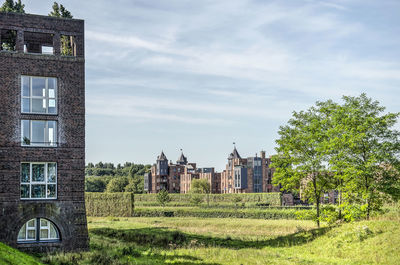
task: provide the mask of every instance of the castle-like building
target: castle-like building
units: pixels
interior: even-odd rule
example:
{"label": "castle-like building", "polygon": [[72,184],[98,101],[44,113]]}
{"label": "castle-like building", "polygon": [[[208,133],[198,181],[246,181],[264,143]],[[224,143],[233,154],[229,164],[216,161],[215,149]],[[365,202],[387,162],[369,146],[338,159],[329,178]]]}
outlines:
{"label": "castle-like building", "polygon": [[221,172],[216,172],[213,167],[197,168],[196,163],[189,163],[183,152],[175,163],[169,162],[163,151],[157,158],[156,162],[151,168],[151,172],[145,174],[144,183],[144,188],[147,193],[156,193],[163,189],[171,193],[187,193],[190,191],[192,180],[197,179],[205,179],[209,182],[212,193],[246,193],[269,192],[279,192],[281,187],[272,185],[272,181],[274,169],[270,167],[271,159],[265,157],[265,152],[261,151],[260,156],[241,158],[235,146],[234,150],[229,154],[226,169]]}

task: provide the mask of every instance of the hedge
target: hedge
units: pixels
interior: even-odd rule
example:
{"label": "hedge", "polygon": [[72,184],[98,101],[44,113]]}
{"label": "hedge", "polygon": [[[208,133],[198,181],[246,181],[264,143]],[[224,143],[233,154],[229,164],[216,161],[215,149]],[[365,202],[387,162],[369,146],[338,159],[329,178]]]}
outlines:
{"label": "hedge", "polygon": [[86,192],[85,195],[86,210],[87,216],[93,216],[102,217],[106,216],[125,217],[130,217],[134,215],[134,194],[126,192],[122,193],[118,193],[94,192]]}
{"label": "hedge", "polygon": [[[183,208],[165,207],[166,208],[158,207],[152,207],[140,208],[136,207],[134,213],[135,217],[189,217],[216,218],[239,218],[262,219],[296,219],[297,215],[296,216],[297,209],[237,209],[213,209],[195,208],[187,207]],[[302,210],[300,211],[309,212],[313,210]]]}
{"label": "hedge", "polygon": [[[210,205],[221,204],[230,204],[234,205],[234,198],[238,197],[242,199],[239,204],[242,203],[256,204],[257,203],[268,204],[271,206],[281,206],[281,195],[278,191],[274,193],[253,193],[231,194],[209,194]],[[157,194],[135,194],[135,205],[149,206],[153,205],[157,202],[156,198]],[[187,206],[191,204],[190,203],[191,194],[170,194],[171,201],[170,204],[173,205]],[[199,196],[203,196],[203,203],[206,203],[206,194],[202,194]],[[195,195],[198,196],[198,194]]]}

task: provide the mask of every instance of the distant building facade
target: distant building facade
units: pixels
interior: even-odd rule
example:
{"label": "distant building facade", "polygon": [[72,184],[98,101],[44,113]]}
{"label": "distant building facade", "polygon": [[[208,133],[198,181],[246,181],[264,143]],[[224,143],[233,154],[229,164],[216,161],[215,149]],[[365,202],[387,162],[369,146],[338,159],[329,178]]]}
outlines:
{"label": "distant building facade", "polygon": [[158,157],[156,162],[151,168],[151,172],[145,174],[144,187],[146,192],[151,193],[156,193],[163,189],[165,189],[171,193],[189,193],[193,179],[206,179],[210,185],[211,193],[247,193],[270,192],[279,192],[281,187],[272,184],[274,169],[270,167],[271,159],[266,157],[264,151],[261,151],[260,156],[242,158],[235,146],[233,151],[228,157],[228,162],[225,170],[217,173],[213,167],[196,168],[196,163],[188,163],[187,159],[182,153],[176,163],[169,162],[163,151]]}
{"label": "distant building facade", "polygon": [[247,193],[270,192],[279,192],[279,187],[272,185],[273,172],[273,168],[270,168],[271,159],[265,157],[265,152],[261,150],[261,157],[256,156],[254,157],[242,158],[236,148],[235,146],[233,152],[228,156],[226,168],[221,174],[221,193]]}
{"label": "distant building facade", "polygon": [[180,176],[184,171],[185,167],[187,164],[187,159],[182,153],[176,164],[172,163],[172,161],[169,162],[166,156],[162,150],[160,155],[158,156],[155,164],[151,168],[150,172],[146,173],[144,177],[144,190],[149,193],[157,193],[163,189],[167,190],[170,193],[180,193]]}

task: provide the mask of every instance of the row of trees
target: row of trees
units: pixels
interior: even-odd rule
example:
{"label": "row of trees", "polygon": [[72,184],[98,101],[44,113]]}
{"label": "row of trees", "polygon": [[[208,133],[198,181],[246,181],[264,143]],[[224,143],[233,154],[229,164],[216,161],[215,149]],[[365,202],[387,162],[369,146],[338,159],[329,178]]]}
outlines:
{"label": "row of trees", "polygon": [[331,100],[317,103],[306,111],[294,112],[287,125],[280,127],[276,150],[277,154],[272,158],[272,167],[276,168],[273,180],[275,184],[280,183],[285,190],[293,190],[298,191],[311,202],[316,203],[316,220],[319,227],[320,224],[320,199],[324,192],[336,189],[339,193],[339,218],[342,218],[342,209],[351,219],[351,212],[347,211],[354,205],[359,205],[366,218],[370,217],[371,212],[379,210],[386,199],[398,200],[400,196],[399,160],[400,148],[400,132],[394,129],[399,113],[385,113],[385,108],[364,94],[356,97],[350,97],[344,96],[342,105]]}
{"label": "row of trees", "polygon": [[116,168],[112,163],[104,163],[100,162],[95,165],[93,163],[89,163],[86,167],[85,171],[86,175],[85,182],[85,191],[90,192],[124,192],[143,193],[144,189],[144,174],[150,170],[150,165],[136,164],[127,161],[122,167],[119,163]]}

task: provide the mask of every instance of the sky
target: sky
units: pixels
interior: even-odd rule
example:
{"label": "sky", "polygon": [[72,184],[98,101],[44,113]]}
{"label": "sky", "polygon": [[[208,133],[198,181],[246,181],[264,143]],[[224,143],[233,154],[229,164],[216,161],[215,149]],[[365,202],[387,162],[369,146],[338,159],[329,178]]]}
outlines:
{"label": "sky", "polygon": [[[234,141],[241,156],[248,157],[265,150],[268,156],[273,154],[279,126],[285,125],[293,112],[307,109],[317,101],[332,100],[340,102],[343,95],[356,96],[364,92],[387,108],[388,112],[398,112],[400,99],[400,0],[290,0],[284,1],[252,0],[206,0],[194,1],[172,0],[159,1],[143,0],[86,1],[65,0],[61,3],[77,18],[85,20],[86,98],[86,162],[104,162],[123,163],[127,161],[138,163],[153,164],[162,149],[169,160],[177,161],[182,148],[190,163],[195,161],[199,167],[214,167],[218,170],[223,170]],[[25,12],[48,15],[54,0],[24,0]]]}

